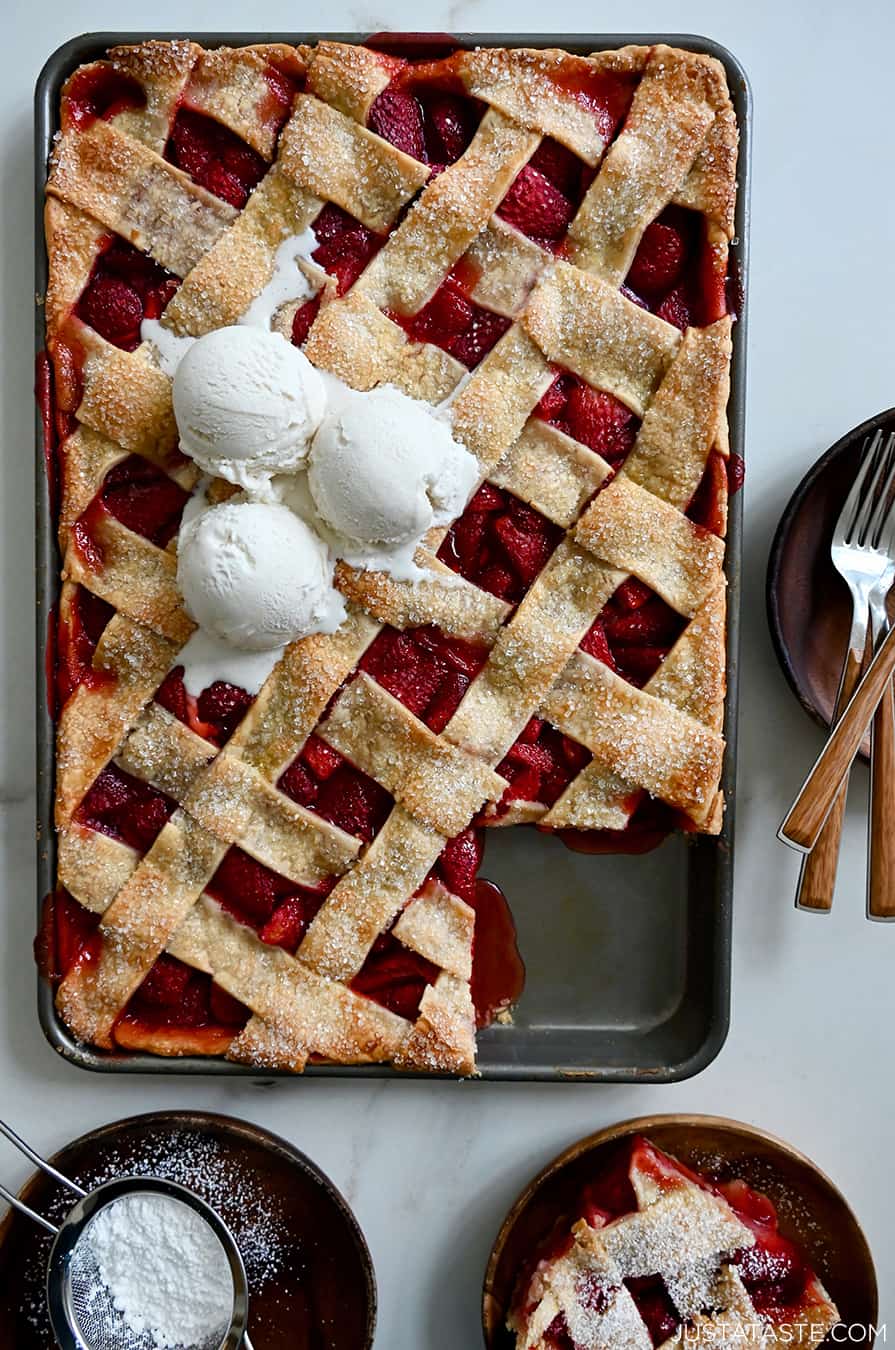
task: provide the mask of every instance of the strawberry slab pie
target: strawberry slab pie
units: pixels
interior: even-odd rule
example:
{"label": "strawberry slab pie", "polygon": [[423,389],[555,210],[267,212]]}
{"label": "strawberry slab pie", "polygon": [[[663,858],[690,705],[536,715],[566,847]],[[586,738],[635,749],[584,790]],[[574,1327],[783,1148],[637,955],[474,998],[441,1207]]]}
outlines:
{"label": "strawberry slab pie", "polygon": [[838,1311],[797,1245],[779,1232],[774,1204],[740,1180],[715,1185],[637,1135],[617,1150],[613,1163],[581,1194],[577,1215],[559,1220],[552,1235],[520,1274],[507,1324],[518,1350],[673,1350],[691,1345],[706,1350],[735,1350],[739,1347],[819,1346],[839,1320]]}
{"label": "strawberry slab pie", "polygon": [[47,182],[47,359],[38,374],[63,566],[54,642],[58,875],[37,946],[60,1016],[76,1040],[105,1050],[216,1056],[262,1069],[302,1071],[307,1064],[389,1064],[405,1071],[475,1073],[476,1028],[509,1014],[524,975],[503,895],[478,877],[488,828],[527,824],[588,852],[644,852],[674,831],[715,836],[722,829],[726,618],[724,562],[728,496],[740,473],[726,436],[733,312],[728,275],[739,138],[723,65],[709,56],[656,44],[595,53],[482,48],[424,61],[342,42],[207,49],[184,39],[118,47],[65,82]]}

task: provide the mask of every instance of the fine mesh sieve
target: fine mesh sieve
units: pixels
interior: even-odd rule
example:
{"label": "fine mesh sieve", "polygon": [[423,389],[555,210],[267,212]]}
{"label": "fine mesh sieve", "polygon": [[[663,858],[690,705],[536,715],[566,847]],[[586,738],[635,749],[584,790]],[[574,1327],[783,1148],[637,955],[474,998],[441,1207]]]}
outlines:
{"label": "fine mesh sieve", "polygon": [[231,1233],[215,1210],[186,1187],[160,1178],[128,1177],[109,1181],[88,1193],[48,1164],[0,1119],[0,1132],[37,1166],[78,1198],[58,1228],[0,1184],[0,1193],[14,1207],[54,1236],[47,1266],[47,1305],[53,1331],[61,1350],[157,1350],[158,1342],[149,1331],[135,1331],[113,1303],[89,1239],[89,1230],[100,1214],[132,1196],[147,1195],[166,1197],[176,1222],[176,1207],[185,1205],[205,1223],[219,1246],[222,1268],[228,1268],[233,1297],[210,1317],[213,1324],[199,1341],[185,1342],[181,1350],[253,1350],[247,1331],[249,1298],[243,1258]]}

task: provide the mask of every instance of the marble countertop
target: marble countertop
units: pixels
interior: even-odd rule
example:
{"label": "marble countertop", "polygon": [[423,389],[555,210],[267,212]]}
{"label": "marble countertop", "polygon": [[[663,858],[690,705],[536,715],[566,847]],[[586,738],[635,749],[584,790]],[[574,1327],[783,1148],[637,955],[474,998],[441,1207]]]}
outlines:
{"label": "marble countertop", "polygon": [[[233,0],[119,1],[13,0],[0,45],[2,152],[0,251],[4,488],[0,501],[4,713],[0,742],[3,933],[0,975],[0,1113],[47,1152],[83,1130],[134,1112],[177,1107],[207,1108],[245,1117],[289,1137],[324,1168],[350,1199],[372,1248],[380,1287],[379,1345],[390,1350],[452,1350],[479,1345],[479,1288],[488,1249],[506,1209],[527,1179],[568,1142],[613,1121],[650,1112],[684,1110],[735,1115],[787,1138],[815,1159],[842,1187],[864,1224],[878,1263],[883,1317],[895,1321],[895,1219],[885,1163],[895,1106],[891,1020],[895,1007],[895,928],[864,922],[865,772],[859,772],[850,798],[836,907],[826,920],[798,914],[791,908],[798,859],[775,841],[776,824],[822,740],[786,687],[772,654],[764,613],[764,569],[772,531],[787,497],[810,463],[845,430],[892,403],[892,320],[881,300],[895,292],[891,223],[895,201],[891,154],[891,53],[895,37],[895,10],[883,0],[853,0],[845,17],[824,1],[679,0],[672,27],[713,37],[736,53],[751,78],[755,105],[744,591],[732,1030],[717,1061],[696,1079],[673,1087],[300,1081],[261,1086],[249,1082],[89,1076],[56,1058],[37,1027],[30,948],[34,924],[34,884],[31,318],[32,192],[31,96],[44,58],[76,29],[242,29],[247,11]],[[406,0],[332,0],[326,15],[330,29],[540,30],[545,18],[540,0],[453,0],[421,7]],[[637,0],[613,8],[556,0],[550,14],[556,31],[662,31],[670,24],[668,5]],[[273,31],[312,22],[283,0],[267,0],[262,21]],[[0,1152],[0,1178],[17,1185],[25,1176],[23,1159]]]}

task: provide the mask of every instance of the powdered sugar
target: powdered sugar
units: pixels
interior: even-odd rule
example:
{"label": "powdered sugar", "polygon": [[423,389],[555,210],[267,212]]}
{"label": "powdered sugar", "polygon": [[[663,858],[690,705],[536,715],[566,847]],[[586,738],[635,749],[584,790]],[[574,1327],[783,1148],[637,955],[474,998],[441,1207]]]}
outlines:
{"label": "powdered sugar", "polygon": [[72,1261],[72,1283],[81,1323],[96,1321],[118,1343],[131,1332],[147,1350],[176,1350],[219,1346],[230,1324],[234,1297],[233,1282],[224,1248],[213,1230],[196,1211],[181,1201],[157,1193],[135,1192],[104,1206],[90,1224]]}

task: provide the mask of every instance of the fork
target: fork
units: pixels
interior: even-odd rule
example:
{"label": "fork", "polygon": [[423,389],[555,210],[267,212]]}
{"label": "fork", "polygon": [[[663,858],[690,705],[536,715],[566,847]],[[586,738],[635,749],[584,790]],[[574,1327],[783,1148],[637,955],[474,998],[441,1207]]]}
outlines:
{"label": "fork", "polygon": [[[853,601],[851,630],[831,724],[836,725],[857,684],[865,658],[872,596],[877,624],[881,623],[879,595],[885,613],[885,596],[895,576],[895,554],[892,549],[891,526],[886,520],[888,499],[895,473],[893,450],[895,435],[889,435],[884,447],[881,429],[864,446],[861,466],[835,525],[831,547],[831,560],[848,587]],[[796,907],[811,912],[829,912],[832,905],[848,783],[846,777],[814,848],[803,860],[796,898]],[[877,808],[871,811],[871,862],[869,877],[880,884],[871,886],[873,897],[867,907],[873,904],[895,853],[895,845],[886,844],[886,828],[873,828],[888,803],[888,794],[882,790],[882,770],[893,755],[892,737],[886,735],[882,717],[876,739],[878,779]]]}
{"label": "fork", "polygon": [[[895,831],[893,827],[893,807],[895,803],[895,689],[889,680],[874,717],[871,730],[871,771],[868,834],[867,915],[871,920],[895,920]],[[873,648],[877,650],[891,627],[887,609],[887,598],[895,577],[895,509],[890,509],[880,537],[880,546],[890,559],[889,565],[870,595],[870,623]],[[895,446],[895,433],[889,433],[885,453],[891,457]]]}

